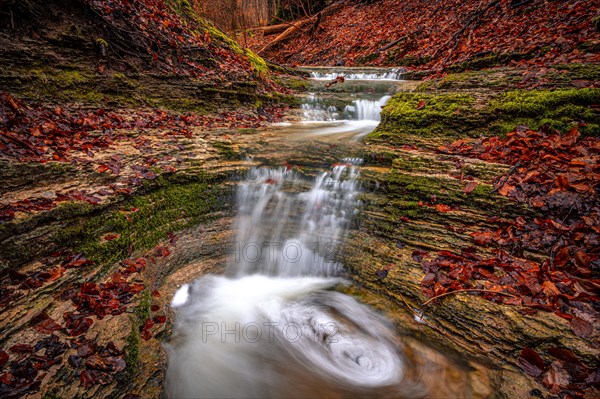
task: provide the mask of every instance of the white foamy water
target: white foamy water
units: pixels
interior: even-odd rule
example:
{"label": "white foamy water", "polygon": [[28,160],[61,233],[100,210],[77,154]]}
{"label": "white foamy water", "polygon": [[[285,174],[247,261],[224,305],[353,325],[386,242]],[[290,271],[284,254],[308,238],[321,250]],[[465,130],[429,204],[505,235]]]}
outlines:
{"label": "white foamy water", "polygon": [[365,393],[384,388],[396,394],[415,392],[414,388],[400,385],[404,371],[403,361],[392,341],[392,331],[384,320],[349,296],[328,290],[341,281],[333,278],[304,277],[296,278],[272,277],[257,274],[233,279],[222,276],[207,276],[191,284],[188,301],[177,309],[177,318],[171,342],[166,346],[169,359],[167,374],[167,395],[172,398],[251,398],[328,397],[332,392]]}
{"label": "white foamy water", "polygon": [[358,121],[363,122],[368,121],[372,122],[375,127],[380,120],[380,114],[383,107],[390,100],[391,96],[386,95],[376,100],[364,99],[356,99],[347,105],[341,106],[327,105],[327,100],[315,95],[309,95],[301,106],[305,121],[340,121],[351,122]]}
{"label": "white foamy water", "polygon": [[337,245],[344,235],[354,213],[359,206],[356,164],[361,160],[347,160],[315,178],[310,188],[306,191],[307,182],[297,178],[294,172],[283,167],[278,169],[264,168],[257,168],[250,171],[247,179],[238,186],[238,238],[236,242],[234,263],[229,266],[230,272],[238,276],[259,273],[274,276],[333,276],[341,273],[341,268],[334,258]]}
{"label": "white foamy water", "polygon": [[402,79],[402,69],[392,69],[390,70],[383,70],[380,72],[368,72],[358,73],[348,72],[344,73],[318,72],[310,72],[311,78],[318,80],[333,80],[339,76],[343,76],[347,80],[378,80],[382,81],[389,80],[398,80]]}

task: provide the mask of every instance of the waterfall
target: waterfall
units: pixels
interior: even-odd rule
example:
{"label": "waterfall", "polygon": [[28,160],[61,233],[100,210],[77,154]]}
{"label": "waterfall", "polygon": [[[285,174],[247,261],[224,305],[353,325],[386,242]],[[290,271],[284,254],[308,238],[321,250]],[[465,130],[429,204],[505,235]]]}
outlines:
{"label": "waterfall", "polygon": [[304,182],[298,178],[294,172],[286,169],[257,168],[250,171],[247,179],[238,187],[238,202],[239,206],[238,227],[234,261],[228,268],[231,273],[237,275],[245,275],[257,273],[273,276],[295,277],[300,276],[334,276],[340,274],[341,268],[334,259],[335,251],[359,205],[357,185],[358,172],[355,166],[363,161],[359,159],[344,159],[340,165],[334,166],[332,171],[323,173],[316,178],[308,191],[300,191]]}
{"label": "waterfall", "polygon": [[[425,394],[420,384],[407,380],[405,359],[394,337],[394,330],[387,320],[353,298],[333,289],[346,283],[343,266],[339,260],[339,251],[354,217],[360,208],[359,176],[362,159],[347,158],[309,180],[287,167],[253,167],[237,188],[238,213],[235,224],[237,235],[223,275],[207,275],[183,286],[177,291],[171,303],[176,315],[172,336],[164,346],[168,356],[166,391],[168,398],[282,398],[335,397],[418,398]],[[335,121],[344,126],[314,128],[315,136],[327,131],[340,132],[364,123],[361,135],[371,131],[379,119],[379,113],[389,96],[374,100],[359,98],[333,105],[319,96],[310,96],[302,107],[306,120]]]}
{"label": "waterfall", "polygon": [[344,112],[354,115],[352,119],[356,120],[365,121],[380,121],[380,115],[382,107],[388,102],[391,97],[386,95],[378,100],[366,100],[364,99],[354,100],[352,105],[347,105]]}
{"label": "waterfall", "polygon": [[[379,72],[361,72],[357,73],[353,72],[347,72],[343,75],[346,80],[400,80],[402,77],[402,69],[392,69],[390,70],[383,70]],[[331,73],[333,72],[310,72],[311,78],[321,80],[334,80],[337,76],[341,76],[339,72]]]}
{"label": "waterfall", "polygon": [[312,94],[307,97],[305,101],[301,106],[304,119],[308,121],[362,121],[379,122],[382,107],[388,102],[391,96],[386,95],[376,100],[364,99],[356,99],[344,106],[328,105],[326,99]]}
{"label": "waterfall", "polygon": [[345,159],[328,171],[320,174],[310,183],[288,168],[253,167],[238,188],[237,239],[224,276],[205,276],[179,289],[171,303],[177,315],[171,339],[165,346],[168,356],[166,391],[170,398],[235,398],[326,397],[332,394],[383,397],[417,397],[422,394],[418,384],[403,384],[404,360],[393,338],[393,331],[388,322],[353,298],[330,289],[345,282],[342,277],[343,269],[336,256],[354,215],[360,206],[358,176],[361,159]]}

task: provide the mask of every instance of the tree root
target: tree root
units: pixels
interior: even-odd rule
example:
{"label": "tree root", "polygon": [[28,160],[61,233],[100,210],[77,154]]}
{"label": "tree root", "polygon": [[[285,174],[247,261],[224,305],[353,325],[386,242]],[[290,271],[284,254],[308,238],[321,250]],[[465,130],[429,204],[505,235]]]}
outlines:
{"label": "tree root", "polygon": [[458,290],[452,291],[441,294],[431,298],[422,304],[422,307],[425,307],[434,301],[440,298],[450,295],[463,292],[479,292],[490,293],[507,296],[511,297],[515,297],[514,295],[506,293],[483,289],[460,289]]}

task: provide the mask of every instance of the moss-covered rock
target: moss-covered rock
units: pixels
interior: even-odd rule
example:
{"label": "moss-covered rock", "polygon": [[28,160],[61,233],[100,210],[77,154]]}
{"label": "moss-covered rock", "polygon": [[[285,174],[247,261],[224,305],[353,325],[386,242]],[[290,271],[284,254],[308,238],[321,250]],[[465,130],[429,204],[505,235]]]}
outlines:
{"label": "moss-covered rock", "polygon": [[[108,268],[134,251],[139,251],[151,248],[167,237],[167,233],[187,228],[208,220],[212,214],[225,206],[220,197],[228,194],[215,182],[213,177],[199,172],[193,174],[176,174],[168,178],[160,177],[132,198],[115,202],[111,205],[92,205],[86,202],[73,201],[61,203],[58,207],[25,220],[2,224],[0,233],[3,249],[0,254],[0,269],[16,266],[65,248],[81,253],[101,266]],[[102,238],[108,234],[115,235],[116,239],[106,240]]]}
{"label": "moss-covered rock", "polygon": [[[438,145],[442,142],[463,137],[477,137],[483,135],[503,135],[513,130],[516,126],[523,125],[533,129],[538,129],[544,126],[564,132],[579,123],[582,134],[596,135],[600,134],[600,114],[593,106],[600,103],[600,89],[590,88],[588,89],[524,90],[515,90],[494,95],[466,92],[444,92],[437,94],[427,92],[399,93],[392,98],[382,111],[382,122],[375,131],[367,136],[367,142],[387,142],[397,145],[418,143],[427,147]],[[427,86],[422,90],[431,88]]]}
{"label": "moss-covered rock", "polygon": [[444,94],[408,93],[404,92],[396,95],[389,101],[382,111],[381,116],[381,123],[376,130],[367,136],[368,141],[379,140],[386,140],[395,144],[412,144],[411,140],[404,140],[408,137],[413,136],[431,138],[443,138],[478,135],[477,128],[485,124],[487,117],[479,110],[475,110],[475,98],[467,94]]}
{"label": "moss-covered rock", "polygon": [[552,91],[544,90],[534,90],[530,91],[520,90],[507,92],[494,97],[487,106],[487,110],[492,118],[489,125],[489,132],[497,134],[504,134],[511,131],[518,125],[524,125],[536,130],[547,124],[550,128],[566,132],[574,123],[583,122],[580,129],[583,134],[600,134],[600,114],[591,106],[600,103],[600,89],[561,89]]}
{"label": "moss-covered rock", "polygon": [[461,72],[469,70],[474,70],[491,67],[499,65],[505,65],[512,61],[527,58],[527,54],[515,53],[494,53],[493,52],[483,55],[478,55],[474,56],[465,62],[453,64],[447,68],[448,71],[453,72]]}
{"label": "moss-covered rock", "polygon": [[[181,230],[195,225],[203,221],[222,206],[218,198],[221,193],[219,187],[211,184],[211,179],[205,176],[199,176],[191,181],[181,184],[175,184],[160,177],[156,183],[155,189],[146,195],[138,196],[96,216],[81,220],[64,233],[71,237],[61,237],[60,240],[75,241],[75,249],[98,264],[109,266],[132,251],[148,249],[167,237],[168,232]],[[115,239],[108,241],[101,239],[106,234],[118,235]]]}

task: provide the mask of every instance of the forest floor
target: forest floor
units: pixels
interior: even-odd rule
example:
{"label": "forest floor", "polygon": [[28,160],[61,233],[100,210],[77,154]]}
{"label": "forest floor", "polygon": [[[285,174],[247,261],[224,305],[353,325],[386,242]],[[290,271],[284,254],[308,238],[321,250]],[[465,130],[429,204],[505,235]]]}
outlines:
{"label": "forest floor", "polygon": [[[374,1],[346,0],[333,12],[324,12],[321,17],[315,16],[309,22],[274,46],[268,48],[259,54],[278,63],[293,65],[311,65],[380,66],[404,67],[411,71],[426,71],[430,73],[451,72],[495,66],[509,66],[525,68],[577,62],[599,62],[598,3],[591,0],[556,2],[540,0],[527,1],[455,0],[442,2],[421,0],[408,2],[400,0],[380,0]],[[238,36],[239,42],[259,53],[270,42],[278,39],[278,34],[264,35],[261,30],[251,30]]]}

